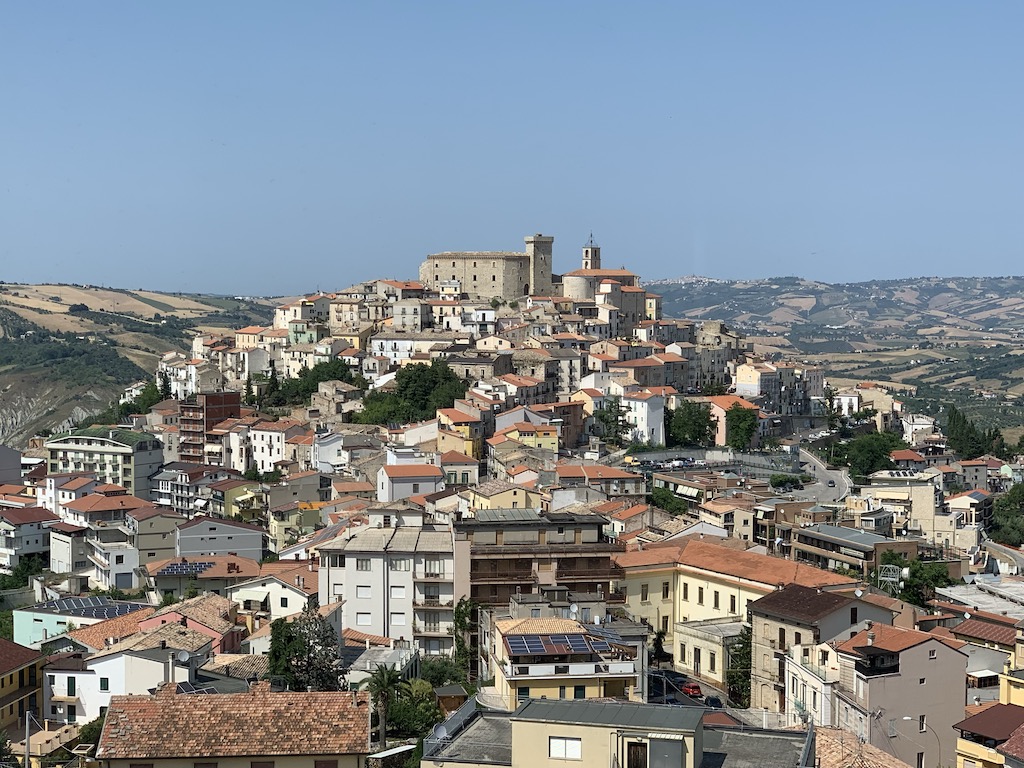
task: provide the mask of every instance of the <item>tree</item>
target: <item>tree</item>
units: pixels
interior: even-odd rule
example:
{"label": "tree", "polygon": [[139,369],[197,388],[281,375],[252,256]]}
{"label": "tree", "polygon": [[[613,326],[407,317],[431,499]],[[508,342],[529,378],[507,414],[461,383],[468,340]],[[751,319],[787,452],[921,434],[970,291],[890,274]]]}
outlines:
{"label": "tree", "polygon": [[455,605],[453,613],[453,621],[454,661],[461,671],[463,680],[468,679],[470,664],[470,650],[469,639],[473,634],[476,628],[478,605],[466,597],[462,597]]}
{"label": "tree", "polygon": [[670,428],[671,435],[679,444],[706,447],[713,445],[716,431],[714,419],[709,408],[697,402],[685,399],[680,401],[673,413]]}
{"label": "tree", "polygon": [[418,364],[403,367],[395,376],[395,392],[368,392],[363,399],[363,410],[354,416],[355,421],[362,423],[387,424],[420,421],[435,417],[437,410],[452,407],[456,399],[463,397],[467,388],[466,382],[460,380],[444,360],[434,360],[430,365]]}
{"label": "tree", "polygon": [[940,562],[931,562],[918,559],[907,562],[901,554],[890,550],[882,553],[881,561],[883,565],[895,565],[901,568],[908,568],[908,575],[902,578],[903,585],[898,595],[899,599],[924,608],[928,601],[934,598],[936,588],[949,586],[955,583],[944,564]]}
{"label": "tree", "polygon": [[337,634],[314,605],[310,603],[292,623],[280,618],[272,622],[268,677],[278,679],[290,688],[298,690],[334,691],[339,689],[339,642]]}
{"label": "tree", "polygon": [[744,708],[750,707],[750,694],[752,643],[751,628],[744,625],[737,641],[728,647],[728,668],[726,674],[727,696],[737,707]]}
{"label": "tree", "polygon": [[275,394],[281,389],[276,367],[272,358],[270,361],[270,371],[268,375],[266,392],[267,398]]}
{"label": "tree", "polygon": [[880,433],[875,432],[860,436],[850,441],[847,447],[846,455],[851,474],[855,476],[866,476],[878,471],[896,467],[890,456],[892,451],[906,445],[895,433],[884,432]]}
{"label": "tree", "polygon": [[315,691],[335,691],[339,689],[339,665],[340,641],[337,633],[327,620],[321,615],[315,602],[311,602],[292,623],[292,634],[294,641],[292,648],[291,667],[298,689],[311,689]]}
{"label": "tree", "polygon": [[661,662],[669,659],[672,657],[665,651],[664,644],[667,633],[664,629],[659,629],[654,634],[652,641],[652,650],[651,654],[652,660],[656,666],[660,667]]}
{"label": "tree", "polygon": [[420,678],[428,683],[434,688],[452,684],[465,684],[467,680],[466,670],[456,662],[456,660],[447,656],[428,656],[421,659],[420,666]]}
{"label": "tree", "polygon": [[0,764],[11,766],[18,766],[20,758],[14,753],[6,730],[0,730]]}
{"label": "tree", "polygon": [[823,403],[829,429],[836,429],[839,423],[841,414],[839,405],[837,401],[837,391],[829,385],[824,388]]}
{"label": "tree", "polygon": [[1014,547],[1020,547],[1024,542],[1024,484],[1016,483],[1010,490],[996,498],[993,505],[993,515],[991,537],[995,542]]}
{"label": "tree", "polygon": [[727,445],[733,449],[739,451],[748,450],[758,429],[759,421],[758,410],[744,407],[739,403],[734,403],[726,413]]}
{"label": "tree", "polygon": [[172,391],[169,376],[165,371],[161,371],[159,375],[160,383],[159,388],[159,392],[161,400],[171,399],[172,395]]}
{"label": "tree", "polygon": [[378,717],[378,725],[379,741],[382,748],[386,748],[386,738],[389,713],[394,703],[408,692],[408,683],[404,681],[394,665],[388,665],[378,664],[368,680],[367,686],[373,702],[374,709]]}
{"label": "tree", "polygon": [[105,720],[105,714],[87,723],[81,727],[79,734],[79,743],[90,744],[98,744],[101,735]]}
{"label": "tree", "polygon": [[657,507],[671,514],[679,514],[687,511],[688,507],[687,503],[667,489],[660,487],[654,487],[651,492],[651,501]]}
{"label": "tree", "polygon": [[246,378],[243,400],[246,405],[253,405],[255,402],[255,398],[253,386],[253,380],[251,374],[248,374]]}
{"label": "tree", "polygon": [[627,427],[624,416],[627,410],[621,403],[621,399],[617,396],[610,396],[605,402],[604,407],[594,411],[594,417],[601,428],[601,432],[606,441],[615,445],[621,445]]}

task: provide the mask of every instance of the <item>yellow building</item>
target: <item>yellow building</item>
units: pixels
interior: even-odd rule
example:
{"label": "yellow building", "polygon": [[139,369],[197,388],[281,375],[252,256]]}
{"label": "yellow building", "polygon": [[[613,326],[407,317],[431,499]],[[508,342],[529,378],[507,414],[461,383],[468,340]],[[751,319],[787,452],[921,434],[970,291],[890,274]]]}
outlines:
{"label": "yellow building", "polygon": [[609,643],[604,637],[590,634],[587,626],[575,620],[555,618],[527,618],[523,619],[502,619],[494,622],[493,645],[488,654],[495,688],[507,709],[511,710],[530,698],[569,699],[610,698],[639,701],[640,687],[634,649],[628,646]]}
{"label": "yellow building", "polygon": [[[686,538],[680,541],[669,540],[660,545],[615,556],[615,563],[624,569],[624,576],[618,586],[625,591],[627,611],[637,620],[645,620],[656,630],[665,631],[664,649],[676,659],[688,657],[680,649],[675,635],[678,625],[728,617],[745,617],[748,604],[776,589],[780,585],[795,583],[810,587],[820,587],[856,583],[855,579],[792,561],[745,551],[749,544],[737,539]],[[687,667],[677,663],[676,668],[686,672]]]}
{"label": "yellow building", "polygon": [[517,441],[529,447],[547,450],[557,453],[559,446],[558,430],[557,426],[535,424],[528,422],[521,422],[496,432],[494,436],[503,436]]}
{"label": "yellow building", "polygon": [[0,638],[0,720],[0,731],[5,731],[12,738],[24,732],[24,722],[26,710],[40,713],[42,669],[46,659],[40,652],[5,639]]}
{"label": "yellow building", "polygon": [[483,426],[480,417],[460,411],[454,408],[437,409],[438,427],[438,449],[443,452],[454,450],[473,457],[478,460],[482,458],[483,440]]}
{"label": "yellow building", "polygon": [[516,485],[503,481],[491,479],[483,481],[478,485],[470,487],[461,492],[461,496],[466,499],[468,507],[472,510],[505,509],[535,509],[540,507],[542,500],[542,494],[534,489]]}
{"label": "yellow building", "polygon": [[957,761],[956,768],[998,768],[1007,764],[1006,756],[1013,758],[1012,766],[1024,762],[1024,680],[1019,670],[1011,671],[1007,668],[1000,677],[1000,698],[998,702],[992,702],[967,707],[968,717],[952,727],[961,733],[956,742]]}

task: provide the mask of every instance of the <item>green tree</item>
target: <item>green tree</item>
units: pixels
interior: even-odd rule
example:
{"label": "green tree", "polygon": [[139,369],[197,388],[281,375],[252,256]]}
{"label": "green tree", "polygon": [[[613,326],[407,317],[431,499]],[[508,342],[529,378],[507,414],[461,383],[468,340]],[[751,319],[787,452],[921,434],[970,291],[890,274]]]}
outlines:
{"label": "green tree", "polygon": [[337,633],[320,613],[315,603],[310,603],[292,623],[292,635],[294,639],[290,664],[296,686],[300,689],[311,689],[315,691],[336,691],[339,687],[340,640]]}
{"label": "green tree", "polygon": [[706,447],[713,445],[716,431],[716,424],[709,408],[702,404],[686,399],[680,401],[673,413],[670,428],[671,435],[679,444]]}
{"label": "green tree", "polygon": [[268,656],[268,677],[281,682],[291,689],[295,687],[295,677],[290,660],[297,654],[298,640],[295,635],[292,624],[281,618],[271,622],[271,638]]}
{"label": "green tree", "polygon": [[453,619],[454,662],[461,671],[462,680],[468,679],[471,652],[469,640],[476,630],[477,623],[478,605],[466,597],[461,597],[454,607]]}
{"label": "green tree", "polygon": [[281,389],[276,367],[272,358],[270,361],[270,371],[268,375],[266,393],[268,397],[276,394]]}
{"label": "green tree", "polygon": [[467,680],[466,670],[453,658],[446,656],[428,656],[421,659],[420,666],[420,678],[428,683],[434,688],[452,684],[465,684]]}
{"label": "green tree", "polygon": [[748,450],[758,429],[759,417],[757,410],[744,407],[738,403],[734,403],[726,412],[727,445],[737,451]]}
{"label": "green tree", "polygon": [[159,387],[160,400],[166,400],[172,398],[172,391],[169,376],[165,371],[161,371],[159,375],[160,384]]}
{"label": "green tree", "polygon": [[837,391],[830,386],[825,386],[824,393],[823,402],[827,423],[829,429],[836,429],[839,424],[841,416],[840,408],[837,399]]}
{"label": "green tree", "polygon": [[661,662],[671,658],[669,654],[665,651],[664,643],[667,635],[666,631],[662,629],[658,629],[653,635],[651,649],[651,659],[656,667],[660,667]]}
{"label": "green tree", "polygon": [[0,765],[11,766],[18,766],[20,763],[20,759],[14,752],[6,730],[0,730]]}
{"label": "green tree", "polygon": [[409,689],[407,684],[393,665],[378,664],[368,680],[367,685],[378,719],[378,731],[381,748],[386,748],[386,738],[388,727],[388,720],[391,708],[398,699],[407,695]]}
{"label": "green tree", "polygon": [[403,367],[395,376],[395,390],[391,392],[368,392],[363,399],[363,410],[354,417],[357,422],[378,424],[403,423],[426,420],[435,417],[438,409],[451,408],[456,399],[463,397],[468,385],[459,379],[444,360],[434,360],[430,365],[418,364]]}
{"label": "green tree", "polygon": [[996,498],[993,504],[993,517],[990,535],[995,542],[1014,547],[1019,547],[1024,544],[1024,484],[1019,483],[1012,486],[1010,490]]}
{"label": "green tree", "polygon": [[87,723],[81,727],[79,734],[79,743],[88,744],[98,744],[101,735],[105,720],[105,714]]}
{"label": "green tree", "polygon": [[247,405],[253,405],[256,399],[254,392],[252,375],[248,374],[246,378],[243,402]]}
{"label": "green tree", "polygon": [[651,490],[651,501],[657,507],[672,514],[679,514],[684,512],[689,508],[684,500],[678,497],[666,488],[656,487]]}
{"label": "green tree", "polygon": [[750,705],[750,694],[752,643],[751,628],[745,625],[740,632],[739,639],[728,648],[728,668],[726,674],[727,696],[737,707],[746,708]]}
{"label": "green tree", "polygon": [[898,595],[899,599],[921,607],[926,607],[927,601],[934,598],[936,588],[949,586],[955,583],[943,563],[918,560],[907,562],[900,553],[892,551],[884,551],[881,559],[882,565],[893,565],[908,569],[908,575],[902,578],[902,588]]}
{"label": "green tree", "polygon": [[[409,684],[408,692],[404,695],[400,695],[390,705],[388,712],[388,723],[393,734],[403,737],[421,737],[429,734],[433,727],[445,718],[436,702],[432,688],[422,680],[412,680]],[[425,684],[424,688],[417,684]]]}
{"label": "green tree", "polygon": [[625,414],[627,410],[621,403],[621,399],[617,396],[611,396],[605,400],[604,407],[594,411],[594,417],[600,427],[602,435],[608,443],[615,445],[621,445],[627,428]]}
{"label": "green tree", "polygon": [[855,476],[866,476],[878,471],[896,467],[890,456],[892,451],[905,446],[901,439],[893,433],[885,432],[880,433],[876,432],[859,436],[847,444],[846,457],[851,474]]}

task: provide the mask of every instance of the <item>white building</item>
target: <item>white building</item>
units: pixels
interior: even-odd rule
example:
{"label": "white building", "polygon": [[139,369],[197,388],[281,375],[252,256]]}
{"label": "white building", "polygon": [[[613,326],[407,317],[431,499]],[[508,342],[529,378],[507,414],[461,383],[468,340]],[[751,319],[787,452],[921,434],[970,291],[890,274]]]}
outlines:
{"label": "white building", "polygon": [[659,445],[665,445],[664,418],[665,397],[645,391],[625,393],[620,400],[621,405],[627,409],[624,415],[629,431],[628,436],[632,441]]}
{"label": "white building", "polygon": [[375,510],[369,526],[360,527],[318,547],[320,558],[319,598],[321,605],[344,600],[344,626],[363,633],[392,638],[398,646],[415,648],[425,655],[452,654],[453,648],[452,630],[455,604],[462,595],[455,595],[453,541],[450,529],[434,526],[392,528],[383,526],[383,517],[389,510]]}
{"label": "white building", "polygon": [[266,544],[266,532],[257,526],[233,520],[200,516],[176,527],[176,557],[188,557],[206,555],[233,555],[258,561],[262,559]]}
{"label": "white building", "polygon": [[49,532],[45,524],[59,522],[59,517],[48,510],[38,507],[0,507],[0,566],[12,570],[16,568],[21,558],[37,554],[45,563],[49,556]]}
{"label": "white building", "polygon": [[388,503],[416,495],[433,493],[445,489],[444,474],[440,467],[430,464],[386,464],[378,470],[377,481],[377,501]]}

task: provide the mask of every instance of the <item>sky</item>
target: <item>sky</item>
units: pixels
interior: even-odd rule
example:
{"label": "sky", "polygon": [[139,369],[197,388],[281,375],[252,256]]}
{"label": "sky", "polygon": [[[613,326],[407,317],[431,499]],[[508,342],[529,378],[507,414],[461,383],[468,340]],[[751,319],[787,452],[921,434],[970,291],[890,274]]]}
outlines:
{"label": "sky", "polygon": [[0,280],[86,283],[128,288],[275,296],[336,289],[370,278],[415,278],[426,254],[450,250],[523,250],[525,235],[554,235],[555,272],[578,268],[582,246],[592,232],[607,266],[626,266],[647,279],[700,275],[734,280],[789,275],[833,282],[936,275],[1024,274],[1024,2],[1001,1],[736,2],[300,2],[0,2]]}

